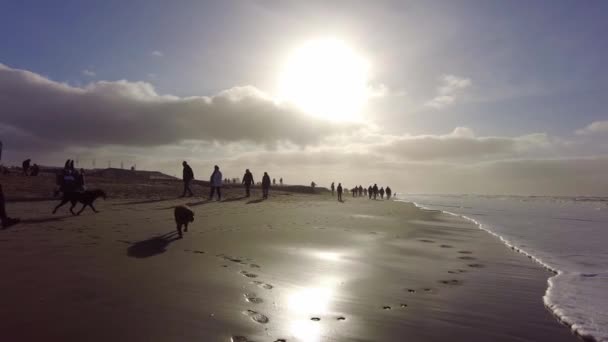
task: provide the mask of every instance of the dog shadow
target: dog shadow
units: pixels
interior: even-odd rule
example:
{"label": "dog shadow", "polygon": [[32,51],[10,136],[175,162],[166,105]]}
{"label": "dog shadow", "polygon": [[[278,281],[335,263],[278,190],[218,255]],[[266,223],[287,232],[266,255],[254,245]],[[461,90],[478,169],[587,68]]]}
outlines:
{"label": "dog shadow", "polygon": [[150,257],[161,254],[167,251],[168,246],[173,242],[180,239],[177,232],[173,231],[168,233],[137,242],[131,244],[127,249],[127,254],[129,257],[140,258],[145,258]]}
{"label": "dog shadow", "polygon": [[263,202],[265,199],[263,198],[262,198],[255,200],[251,200],[246,203],[247,204],[255,204]]}

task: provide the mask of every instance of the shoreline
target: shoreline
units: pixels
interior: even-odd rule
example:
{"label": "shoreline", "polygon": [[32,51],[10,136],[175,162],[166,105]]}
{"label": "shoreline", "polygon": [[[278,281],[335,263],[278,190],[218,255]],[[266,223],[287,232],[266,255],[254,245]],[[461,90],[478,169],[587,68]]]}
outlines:
{"label": "shoreline", "polygon": [[[193,339],[255,341],[340,341],[344,340],[383,341],[404,338],[425,341],[439,341],[450,335],[453,340],[483,341],[538,340],[541,336],[556,341],[573,341],[577,338],[555,320],[535,296],[543,293],[539,282],[546,274],[475,226],[461,218],[422,209],[397,201],[374,201],[348,197],[340,204],[329,195],[272,194],[268,201],[249,201],[231,194],[227,201],[218,203],[191,199],[168,199],[161,201],[99,201],[100,215],[87,211],[79,217],[45,215],[36,221],[32,220],[53,202],[11,203],[10,209],[25,218],[25,224],[0,232],[0,266],[12,275],[0,285],[6,307],[0,311],[0,319],[10,323],[6,331],[15,341],[53,337],[68,341],[81,339],[104,340],[144,339],[157,341]],[[195,221],[184,239],[171,241],[159,237],[174,230],[170,207],[189,202],[194,203]],[[106,329],[97,337],[86,333],[100,328]],[[80,328],[69,328],[72,320],[79,320]],[[27,331],[24,326],[36,326],[36,331]]]}

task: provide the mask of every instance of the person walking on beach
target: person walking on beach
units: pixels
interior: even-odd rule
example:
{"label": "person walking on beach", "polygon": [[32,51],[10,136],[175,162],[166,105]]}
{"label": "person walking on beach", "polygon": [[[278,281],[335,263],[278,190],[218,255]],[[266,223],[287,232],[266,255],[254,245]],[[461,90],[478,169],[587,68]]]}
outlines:
{"label": "person walking on beach", "polygon": [[384,194],[385,192],[383,187],[381,187],[379,191],[379,193],[381,197],[381,199],[384,199]]}
{"label": "person walking on beach", "polygon": [[270,186],[270,178],[266,171],[264,174],[262,180],[263,199],[267,199]]}
{"label": "person walking on beach", "polygon": [[368,188],[368,193],[369,199],[372,199],[373,191],[373,187],[370,185]]}
{"label": "person walking on beach", "polygon": [[356,197],[356,188],[352,188],[351,191],[352,196],[353,198]]}
{"label": "person walking on beach", "polygon": [[343,201],[342,198],[343,189],[341,183],[339,183],[337,187],[337,191],[338,201],[341,202]]}
{"label": "person walking on beach", "polygon": [[374,184],[373,189],[373,198],[374,200],[377,199],[378,193],[378,189],[377,184]]}
{"label": "person walking on beach", "polygon": [[0,186],[0,219],[2,227],[3,228],[7,228],[20,222],[19,218],[14,218],[8,217],[6,212],[5,205],[5,200],[1,184]]}
{"label": "person walking on beach", "polygon": [[358,195],[359,197],[363,196],[363,188],[360,184],[358,190]]}
{"label": "person walking on beach", "polygon": [[245,174],[244,173],[242,184],[246,185],[245,186],[246,193],[246,197],[250,197],[250,187],[255,183],[254,180],[253,176],[249,169],[246,169]]}
{"label": "person walking on beach", "polygon": [[24,175],[27,176],[30,174],[28,173],[30,168],[31,159],[27,159],[22,162],[22,170]]}
{"label": "person walking on beach", "polygon": [[363,189],[364,195],[366,198],[368,195],[368,189],[366,188]]}
{"label": "person walking on beach", "polygon": [[183,161],[182,166],[183,164],[183,180],[184,186],[183,193],[181,197],[185,197],[187,193],[189,197],[193,197],[193,193],[190,187],[190,185],[194,177],[193,171],[186,161]]}
{"label": "person walking on beach", "polygon": [[387,200],[388,199],[392,198],[391,197],[391,192],[392,192],[390,188],[390,187],[387,186],[386,191]]}
{"label": "person walking on beach", "polygon": [[332,196],[334,196],[335,186],[334,187],[334,182],[331,183],[331,188]]}
{"label": "person walking on beach", "polygon": [[222,200],[221,199],[221,194],[220,189],[222,185],[222,174],[219,168],[219,166],[215,165],[214,170],[210,177],[210,186],[211,190],[210,191],[209,200],[212,200],[215,192],[217,193],[218,201]]}
{"label": "person walking on beach", "polygon": [[283,179],[281,176],[280,181],[280,186],[283,186]]}

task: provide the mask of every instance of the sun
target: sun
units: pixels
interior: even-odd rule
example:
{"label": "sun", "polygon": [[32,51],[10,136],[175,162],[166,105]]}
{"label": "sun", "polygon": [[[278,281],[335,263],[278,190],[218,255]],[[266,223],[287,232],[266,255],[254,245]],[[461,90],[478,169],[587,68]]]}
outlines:
{"label": "sun", "polygon": [[368,98],[368,71],[369,67],[367,61],[359,55],[343,41],[338,39],[321,39],[309,41],[293,51],[287,59],[280,72],[278,86],[278,93],[279,101],[291,103],[311,115],[328,119],[334,121],[356,121],[360,119],[361,112]]}

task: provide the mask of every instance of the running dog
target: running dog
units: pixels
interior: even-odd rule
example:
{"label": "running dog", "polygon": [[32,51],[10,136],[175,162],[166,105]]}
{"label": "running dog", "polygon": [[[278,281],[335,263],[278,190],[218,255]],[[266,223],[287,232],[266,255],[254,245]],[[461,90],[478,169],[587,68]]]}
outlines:
{"label": "running dog", "polygon": [[[60,203],[53,209],[53,215],[62,206],[69,202],[71,202],[70,212],[74,215],[80,215],[84,209],[88,206],[96,213],[98,212],[93,205],[94,201],[101,196],[105,201],[106,197],[106,193],[104,191],[97,189],[93,190],[88,190],[81,192],[64,192]],[[76,213],[73,210],[77,203],[82,203],[83,205],[81,209]]]}
{"label": "running dog", "polygon": [[174,215],[177,226],[177,231],[180,238],[182,238],[182,226],[184,226],[184,232],[188,232],[188,224],[194,221],[194,213],[187,205],[181,205],[174,208]]}

